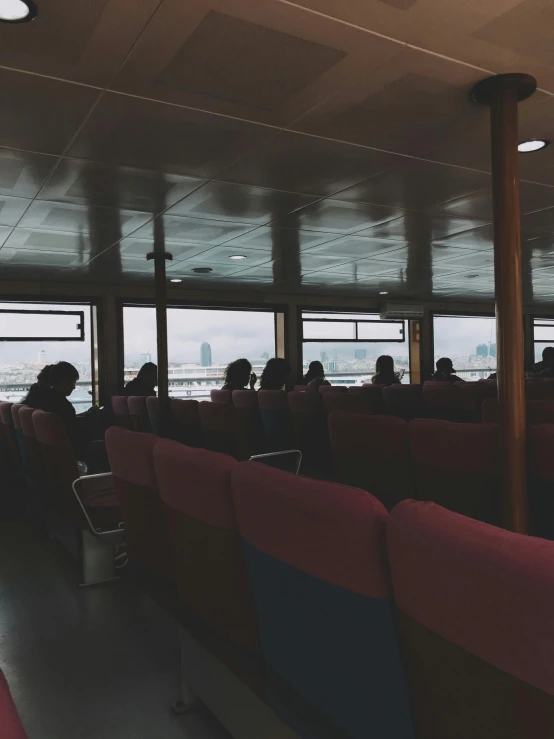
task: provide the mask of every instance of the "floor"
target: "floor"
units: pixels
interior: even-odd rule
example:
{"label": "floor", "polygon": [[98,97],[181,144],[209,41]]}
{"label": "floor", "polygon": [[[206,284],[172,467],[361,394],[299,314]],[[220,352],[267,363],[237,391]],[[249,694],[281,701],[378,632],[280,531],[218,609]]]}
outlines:
{"label": "floor", "polygon": [[179,657],[176,626],[164,613],[131,585],[123,581],[79,589],[76,568],[58,545],[24,522],[0,522],[0,668],[4,671],[30,739],[231,739],[229,735],[204,708],[187,716],[174,716],[168,706],[179,697]]}

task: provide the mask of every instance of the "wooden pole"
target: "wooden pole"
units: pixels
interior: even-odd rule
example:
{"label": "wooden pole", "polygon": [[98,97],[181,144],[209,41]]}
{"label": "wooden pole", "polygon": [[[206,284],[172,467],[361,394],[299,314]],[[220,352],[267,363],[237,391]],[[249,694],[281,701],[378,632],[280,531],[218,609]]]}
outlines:
{"label": "wooden pole", "polygon": [[166,436],[169,416],[168,370],[167,306],[166,261],[172,261],[172,255],[165,251],[165,242],[162,219],[158,218],[154,222],[154,251],[147,255],[147,260],[154,260],[155,270],[155,294],[157,341],[158,394],[159,404],[159,427],[161,436]]}
{"label": "wooden pole", "polygon": [[527,533],[526,454],[526,432],[522,275],[520,224],[518,141],[518,103],[533,94],[536,88],[536,81],[528,75],[506,74],[485,79],[473,89],[473,100],[490,106],[493,202],[497,345],[497,372],[503,482],[503,522],[506,528],[519,533]]}

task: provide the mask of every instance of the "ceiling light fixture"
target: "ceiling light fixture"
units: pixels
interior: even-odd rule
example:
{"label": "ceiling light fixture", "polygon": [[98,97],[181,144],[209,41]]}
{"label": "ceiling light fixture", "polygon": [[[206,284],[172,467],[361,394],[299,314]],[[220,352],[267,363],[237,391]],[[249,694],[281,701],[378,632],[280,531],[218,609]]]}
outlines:
{"label": "ceiling light fixture", "polygon": [[170,282],[175,283],[181,283],[182,281],[182,279],[180,278],[174,278],[170,280]]}
{"label": "ceiling light fixture", "polygon": [[11,23],[22,23],[31,21],[38,15],[38,10],[33,0],[0,0],[0,22]]}
{"label": "ceiling light fixture", "polygon": [[231,255],[229,258],[233,260],[240,260],[248,258],[244,255],[242,255],[236,254],[238,255]]}
{"label": "ceiling light fixture", "polygon": [[193,272],[197,274],[207,274],[213,272],[212,268],[206,267],[196,267],[198,268],[193,268],[192,271]]}
{"label": "ceiling light fixture", "polygon": [[382,291],[378,293],[381,295],[388,295],[388,291]]}
{"label": "ceiling light fixture", "polygon": [[549,146],[550,141],[542,139],[534,139],[530,140],[523,141],[518,144],[518,151],[521,153],[529,153],[541,150]]}

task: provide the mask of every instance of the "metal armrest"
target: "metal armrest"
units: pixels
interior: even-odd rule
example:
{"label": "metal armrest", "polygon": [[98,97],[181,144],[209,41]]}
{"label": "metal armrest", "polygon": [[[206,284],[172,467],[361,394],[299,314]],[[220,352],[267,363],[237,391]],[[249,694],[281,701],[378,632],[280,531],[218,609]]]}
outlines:
{"label": "metal armrest", "polygon": [[288,449],[290,450],[279,451],[268,453],[251,456],[249,461],[263,460],[284,455],[288,455],[297,454],[297,462],[295,474],[298,475],[301,467],[303,457],[301,451],[297,449]]}
{"label": "metal armrest", "polygon": [[[84,516],[91,532],[94,536],[101,537],[112,536],[116,534],[120,536],[124,533],[123,522],[120,522],[117,529],[105,530],[94,527],[81,497],[86,492],[98,492],[114,490],[113,477],[112,473],[99,473],[101,474],[88,475],[77,478],[72,484],[73,492]],[[107,482],[102,483],[103,480]]]}

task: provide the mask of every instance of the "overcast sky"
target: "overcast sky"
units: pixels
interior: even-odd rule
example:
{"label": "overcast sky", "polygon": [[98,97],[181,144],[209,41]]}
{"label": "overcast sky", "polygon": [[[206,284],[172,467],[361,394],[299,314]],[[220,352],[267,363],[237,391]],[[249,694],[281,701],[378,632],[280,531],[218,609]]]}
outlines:
{"label": "overcast sky", "polygon": [[[243,356],[256,361],[265,351],[271,356],[275,354],[274,314],[263,312],[186,309],[170,308],[168,312],[169,358],[170,362],[200,363],[200,344],[205,341],[211,345],[213,364],[226,363]],[[494,318],[440,317],[435,319],[435,356],[464,357],[474,353],[479,343],[496,342]],[[46,350],[48,363],[62,359],[75,362],[90,362],[90,309],[86,306],[49,305],[45,306],[35,305],[35,309],[84,310],[86,342],[0,342],[0,363],[23,362],[37,362],[40,348]],[[137,361],[140,354],[150,353],[156,361],[155,308],[130,307],[124,309],[125,349],[126,363]],[[1,308],[30,309],[30,304],[3,304]],[[392,353],[402,353],[404,347],[400,344],[387,347]],[[15,316],[9,320],[17,326],[19,319]]]}

